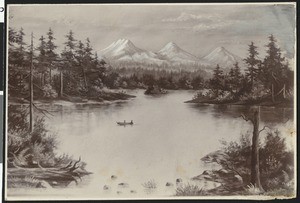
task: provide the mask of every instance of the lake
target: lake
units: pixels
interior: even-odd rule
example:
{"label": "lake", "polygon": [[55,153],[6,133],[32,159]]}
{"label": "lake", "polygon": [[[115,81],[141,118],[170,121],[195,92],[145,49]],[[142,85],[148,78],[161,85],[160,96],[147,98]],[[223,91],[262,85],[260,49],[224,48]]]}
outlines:
{"label": "lake", "polygon": [[[82,179],[78,186],[73,185],[65,189],[29,190],[24,189],[10,190],[9,194],[19,197],[35,194],[37,198],[47,198],[47,194],[54,198],[81,198],[86,199],[136,197],[166,197],[175,194],[175,187],[165,187],[167,182],[175,184],[177,178],[181,178],[185,183],[191,178],[200,174],[210,166],[201,163],[200,159],[207,154],[221,147],[220,140],[236,140],[243,134],[252,132],[252,126],[240,117],[241,113],[246,113],[250,107],[221,105],[204,105],[185,103],[183,102],[191,99],[195,93],[194,91],[172,91],[168,94],[159,96],[144,95],[142,89],[128,92],[138,97],[129,100],[105,105],[94,104],[82,105],[57,105],[47,106],[54,116],[46,119],[48,129],[56,134],[59,142],[58,154],[65,153],[71,155],[77,160],[79,156],[87,165],[86,169],[94,174]],[[292,136],[287,136],[289,129],[293,128],[293,109],[266,107],[261,107],[261,126],[266,125],[279,129],[287,137],[291,149],[294,140]],[[141,184],[153,179],[157,185],[157,189],[151,192],[147,191]],[[117,126],[116,121],[134,121],[134,126]],[[118,183],[126,183],[129,187],[119,187]],[[108,185],[110,190],[103,190],[103,185]],[[117,176],[115,180],[110,179],[112,175]],[[261,134],[262,140],[267,130]]]}

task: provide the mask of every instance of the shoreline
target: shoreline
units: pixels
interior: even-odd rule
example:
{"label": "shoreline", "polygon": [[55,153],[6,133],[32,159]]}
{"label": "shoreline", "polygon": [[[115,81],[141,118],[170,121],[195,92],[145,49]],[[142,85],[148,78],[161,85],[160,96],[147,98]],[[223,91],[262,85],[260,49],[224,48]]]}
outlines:
{"label": "shoreline", "polygon": [[[61,98],[49,99],[35,99],[34,102],[37,105],[46,105],[44,104],[55,105],[67,106],[74,105],[105,105],[127,101],[136,97],[135,95],[127,94],[128,93],[110,92],[105,92],[100,95],[97,99],[91,98],[84,98],[77,96],[70,96]],[[28,101],[22,98],[14,97],[8,99],[8,104],[13,105],[29,105]]]}
{"label": "shoreline", "polygon": [[274,107],[289,108],[293,109],[294,108],[294,104],[289,101],[284,102],[284,101],[274,103],[270,101],[255,102],[245,101],[224,101],[206,100],[200,101],[196,99],[192,99],[192,100],[185,101],[184,103],[198,104],[213,105],[230,105],[249,106],[257,106]]}

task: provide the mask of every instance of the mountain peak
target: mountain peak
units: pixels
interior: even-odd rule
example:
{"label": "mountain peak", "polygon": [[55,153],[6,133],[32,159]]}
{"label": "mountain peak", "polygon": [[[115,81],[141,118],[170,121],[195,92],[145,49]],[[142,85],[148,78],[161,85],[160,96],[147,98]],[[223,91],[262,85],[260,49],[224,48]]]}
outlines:
{"label": "mountain peak", "polygon": [[170,42],[165,45],[168,46],[174,46],[178,47],[176,43],[172,41],[170,41]]}
{"label": "mountain peak", "polygon": [[128,39],[126,39],[122,38],[118,40],[113,43],[113,44],[118,45],[124,45],[129,44],[133,45],[133,43]]}
{"label": "mountain peak", "polygon": [[160,55],[165,59],[172,62],[174,64],[197,64],[199,61],[199,59],[195,56],[189,53],[182,49],[175,43],[171,41],[172,42],[167,43],[158,53]]}
{"label": "mountain peak", "polygon": [[214,50],[204,57],[202,59],[210,63],[217,64],[221,65],[219,66],[229,67],[236,63],[237,62],[241,62],[242,60],[241,58],[235,55],[229,51],[225,48],[221,46],[214,49]]}
{"label": "mountain peak", "polygon": [[122,56],[127,55],[132,56],[133,54],[143,52],[143,50],[138,48],[128,39],[127,39],[122,38],[114,42],[106,48],[100,51],[102,55],[106,56],[108,58],[118,58]]}
{"label": "mountain peak", "polygon": [[171,41],[172,42],[167,43],[159,52],[160,53],[164,53],[168,52],[166,53],[173,52],[179,52],[183,51],[177,44]]}
{"label": "mountain peak", "polygon": [[216,48],[212,51],[221,52],[227,51],[227,49],[222,46]]}

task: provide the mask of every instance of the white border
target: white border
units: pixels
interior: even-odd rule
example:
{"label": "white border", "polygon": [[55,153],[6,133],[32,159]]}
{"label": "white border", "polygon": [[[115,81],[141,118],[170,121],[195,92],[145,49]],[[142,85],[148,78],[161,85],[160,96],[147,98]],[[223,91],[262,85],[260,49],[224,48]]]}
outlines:
{"label": "white border", "polygon": [[[241,6],[246,5],[254,5],[258,6],[269,5],[293,5],[295,8],[295,29],[294,68],[294,100],[294,110],[295,140],[295,151],[294,155],[295,171],[295,193],[293,197],[277,196],[261,196],[257,195],[251,196],[208,196],[186,197],[178,197],[174,196],[166,197],[130,198],[75,198],[65,198],[63,199],[56,196],[51,197],[51,199],[44,197],[36,198],[38,197],[29,197],[26,201],[31,200],[42,200],[40,201],[49,200],[80,200],[78,201],[85,200],[139,200],[181,200],[185,199],[194,200],[202,200],[206,199],[208,200],[212,199],[217,200],[227,200],[231,199],[236,200],[264,200],[285,199],[289,199],[297,197],[297,124],[296,126],[297,120],[296,114],[297,102],[296,104],[297,96],[297,88],[296,84],[297,80],[297,53],[296,55],[297,47],[296,36],[297,30],[296,19],[297,13],[296,2],[260,2],[252,3],[246,2],[248,3],[163,3],[159,4],[151,3],[133,3],[127,4],[123,3],[117,4],[104,3],[94,4],[96,3],[90,4],[7,4],[7,20],[6,18],[7,25],[7,29],[9,26],[9,7],[20,6],[61,6],[125,6],[144,6],[148,5],[165,6],[181,6],[185,5],[189,6],[216,5],[228,6],[233,5],[237,5]],[[4,185],[5,189],[4,199],[7,201],[25,201],[24,198],[18,197],[7,197],[7,182],[5,181]],[[7,96],[6,97],[6,109],[5,114],[6,118],[7,118],[8,104],[8,100]],[[8,62],[6,65],[6,81],[8,81]],[[7,120],[5,119],[6,132],[4,133],[7,141]],[[8,46],[6,46],[6,61],[8,61]],[[7,177],[7,164],[5,164],[5,174]],[[8,85],[6,85],[6,95],[8,96]],[[5,150],[7,153],[7,146],[5,143]],[[7,35],[8,37],[8,29],[7,30]],[[6,161],[7,155],[4,161]],[[5,180],[7,180],[6,176]]]}

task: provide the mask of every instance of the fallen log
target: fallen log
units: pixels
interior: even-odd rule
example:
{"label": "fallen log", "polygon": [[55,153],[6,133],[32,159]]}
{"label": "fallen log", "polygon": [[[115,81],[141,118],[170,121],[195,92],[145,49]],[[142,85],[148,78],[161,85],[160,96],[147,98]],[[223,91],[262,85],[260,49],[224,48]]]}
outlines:
{"label": "fallen log", "polygon": [[74,162],[74,164],[72,160],[70,163],[63,167],[56,167],[46,168],[42,167],[38,163],[38,167],[32,168],[21,167],[19,166],[11,168],[8,168],[7,172],[7,176],[8,180],[13,179],[24,180],[29,177],[39,181],[44,181],[48,183],[51,187],[65,187],[69,185],[69,184],[74,181],[77,185],[79,180],[84,176],[91,174],[91,173],[82,168],[80,163],[81,159],[79,157],[79,160]]}

